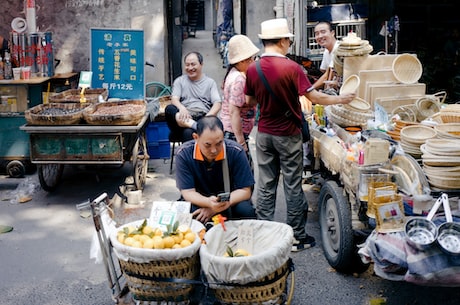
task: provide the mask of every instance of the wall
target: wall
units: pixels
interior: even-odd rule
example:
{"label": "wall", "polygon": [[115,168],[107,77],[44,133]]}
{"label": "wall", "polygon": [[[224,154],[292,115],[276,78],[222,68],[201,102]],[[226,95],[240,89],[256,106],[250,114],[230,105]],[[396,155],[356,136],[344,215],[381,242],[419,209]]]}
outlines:
{"label": "wall", "polygon": [[[37,30],[41,32],[50,31],[53,37],[54,58],[60,61],[54,73],[76,72],[90,70],[90,28],[129,28],[144,29],[145,43],[145,60],[154,64],[156,68],[145,67],[145,82],[152,81],[168,82],[168,60],[166,47],[167,35],[165,9],[167,1],[131,0],[35,0],[37,21]],[[8,37],[11,30],[11,21],[16,17],[26,18],[24,11],[24,1],[12,0],[2,0],[0,16],[0,35]]]}

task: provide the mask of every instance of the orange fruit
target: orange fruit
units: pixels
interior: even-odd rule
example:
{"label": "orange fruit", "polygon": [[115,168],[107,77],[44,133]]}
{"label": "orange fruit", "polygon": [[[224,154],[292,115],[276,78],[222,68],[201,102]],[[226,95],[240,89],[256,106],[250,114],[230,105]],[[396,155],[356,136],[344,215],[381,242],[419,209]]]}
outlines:
{"label": "orange fruit", "polygon": [[154,249],[164,249],[165,247],[164,243],[163,238],[162,238],[159,236],[155,236],[152,238],[154,245]]}
{"label": "orange fruit", "polygon": [[192,243],[194,242],[196,238],[196,234],[193,232],[189,232],[185,234],[184,239],[188,240]]}
{"label": "orange fruit", "polygon": [[183,248],[187,247],[191,245],[191,242],[189,240],[185,239],[183,239],[180,244],[182,248]]}
{"label": "orange fruit", "polygon": [[166,248],[171,248],[176,244],[174,238],[171,236],[167,236],[163,238],[164,246]]}

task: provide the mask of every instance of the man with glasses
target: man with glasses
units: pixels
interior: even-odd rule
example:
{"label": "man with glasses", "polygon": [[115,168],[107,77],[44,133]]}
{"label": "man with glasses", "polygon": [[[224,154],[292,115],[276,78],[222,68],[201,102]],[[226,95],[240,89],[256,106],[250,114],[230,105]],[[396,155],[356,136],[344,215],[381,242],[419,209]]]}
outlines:
{"label": "man with glasses", "polygon": [[287,223],[293,228],[295,240],[291,251],[298,251],[315,246],[315,239],[307,234],[305,228],[307,218],[308,204],[302,188],[303,154],[301,129],[302,123],[301,119],[302,111],[298,96],[304,96],[314,103],[323,104],[345,104],[351,102],[356,95],[352,93],[338,96],[329,95],[315,91],[300,65],[286,57],[291,44],[291,40],[294,36],[289,30],[287,20],[282,18],[265,21],[261,23],[261,32],[259,36],[264,46],[264,52],[259,60],[250,64],[248,68],[245,90],[246,102],[251,105],[260,104],[260,115],[256,140],[256,154],[259,172],[257,184],[257,196],[256,213],[258,219],[267,220],[274,220],[278,182],[282,171],[284,189],[287,211]]}

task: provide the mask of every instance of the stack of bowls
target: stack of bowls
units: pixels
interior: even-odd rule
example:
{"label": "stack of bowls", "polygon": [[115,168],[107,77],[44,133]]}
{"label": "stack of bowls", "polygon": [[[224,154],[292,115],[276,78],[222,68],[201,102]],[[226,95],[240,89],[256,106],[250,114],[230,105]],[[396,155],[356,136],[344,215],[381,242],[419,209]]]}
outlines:
{"label": "stack of bowls", "polygon": [[434,139],[428,139],[425,144],[421,146],[423,167],[423,170],[430,184],[434,187],[442,189],[460,189],[460,142],[456,139],[432,138]]}
{"label": "stack of bowls", "polygon": [[411,155],[416,158],[420,157],[422,153],[420,149],[421,145],[425,144],[426,140],[431,139],[436,137],[436,131],[431,127],[426,126],[419,124],[415,125],[407,126],[401,129],[400,134],[400,142],[401,146],[405,152]]}
{"label": "stack of bowls", "polygon": [[459,140],[460,138],[460,123],[443,123],[441,124],[435,125],[434,128],[436,131],[439,139],[440,138],[451,139],[455,139]]}
{"label": "stack of bowls", "polygon": [[444,123],[460,123],[460,104],[449,104],[440,110],[440,115],[443,122]]}

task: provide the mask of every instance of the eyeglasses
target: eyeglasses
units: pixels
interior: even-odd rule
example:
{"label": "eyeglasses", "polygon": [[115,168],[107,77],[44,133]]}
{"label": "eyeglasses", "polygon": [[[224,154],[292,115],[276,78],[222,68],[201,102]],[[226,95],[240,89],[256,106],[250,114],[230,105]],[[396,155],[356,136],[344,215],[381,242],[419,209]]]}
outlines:
{"label": "eyeglasses", "polygon": [[284,38],[287,39],[289,42],[289,46],[293,46],[291,45],[295,42],[293,41],[289,38]]}

